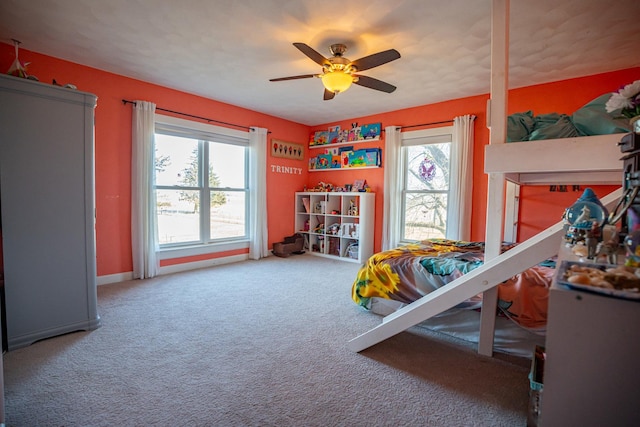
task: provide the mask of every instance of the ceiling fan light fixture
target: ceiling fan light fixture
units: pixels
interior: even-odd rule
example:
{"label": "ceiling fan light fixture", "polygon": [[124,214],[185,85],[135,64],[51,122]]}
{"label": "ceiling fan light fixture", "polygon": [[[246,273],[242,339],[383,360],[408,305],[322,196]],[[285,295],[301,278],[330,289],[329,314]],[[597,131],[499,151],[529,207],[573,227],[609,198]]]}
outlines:
{"label": "ceiling fan light fixture", "polygon": [[352,75],[341,70],[335,70],[330,72],[326,72],[321,76],[322,82],[325,88],[330,91],[336,93],[340,93],[346,91],[350,87],[353,82],[353,77]]}

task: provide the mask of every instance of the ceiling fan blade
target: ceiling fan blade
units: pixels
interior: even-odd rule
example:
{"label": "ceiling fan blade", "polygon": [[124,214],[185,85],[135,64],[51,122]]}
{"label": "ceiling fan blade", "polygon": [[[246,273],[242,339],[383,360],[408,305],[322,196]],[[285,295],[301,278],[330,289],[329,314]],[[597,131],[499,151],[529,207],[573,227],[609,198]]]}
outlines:
{"label": "ceiling fan blade", "polygon": [[324,91],[324,95],[323,100],[330,100],[334,98],[335,97],[335,93],[326,89]]}
{"label": "ceiling fan blade", "polygon": [[276,81],[280,81],[291,80],[309,78],[315,77],[318,75],[314,74],[308,74],[304,75],[293,76],[278,78],[270,79],[269,81],[275,82]]}
{"label": "ceiling fan blade", "polygon": [[318,64],[322,66],[329,65],[330,67],[331,62],[321,54],[309,46],[304,43],[297,42],[292,44],[308,57]]}
{"label": "ceiling fan blade", "polygon": [[353,75],[358,79],[353,83],[355,84],[372,89],[382,91],[387,93],[391,93],[396,90],[396,87],[390,84],[380,80],[371,77],[359,75]]}
{"label": "ceiling fan blade", "polygon": [[384,51],[361,58],[351,62],[351,65],[356,67],[356,71],[361,71],[376,67],[392,61],[397,59],[401,57],[399,52],[393,48],[388,50]]}

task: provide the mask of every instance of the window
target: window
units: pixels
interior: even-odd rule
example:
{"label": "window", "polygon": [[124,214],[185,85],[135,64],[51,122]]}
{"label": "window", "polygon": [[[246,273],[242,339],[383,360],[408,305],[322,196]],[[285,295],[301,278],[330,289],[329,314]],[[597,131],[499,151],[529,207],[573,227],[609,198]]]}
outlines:
{"label": "window", "polygon": [[159,244],[161,249],[247,240],[249,227],[248,220],[249,189],[248,184],[248,133],[163,116],[157,117],[155,137],[155,186]]}
{"label": "window", "polygon": [[430,238],[445,238],[447,227],[447,212],[450,183],[450,156],[452,131],[451,127],[403,133],[402,141],[401,160],[402,181],[401,222],[400,238],[402,242],[418,241]]}

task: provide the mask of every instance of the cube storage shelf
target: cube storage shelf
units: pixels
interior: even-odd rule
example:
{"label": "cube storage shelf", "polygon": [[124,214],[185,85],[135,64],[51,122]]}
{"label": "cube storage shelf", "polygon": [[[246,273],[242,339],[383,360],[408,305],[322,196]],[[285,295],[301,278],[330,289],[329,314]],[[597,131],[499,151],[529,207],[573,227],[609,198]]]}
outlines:
{"label": "cube storage shelf", "polygon": [[375,194],[368,192],[297,192],[295,198],[295,231],[304,235],[306,248],[311,254],[339,259],[346,261],[362,263],[373,254],[374,215],[375,201]]}

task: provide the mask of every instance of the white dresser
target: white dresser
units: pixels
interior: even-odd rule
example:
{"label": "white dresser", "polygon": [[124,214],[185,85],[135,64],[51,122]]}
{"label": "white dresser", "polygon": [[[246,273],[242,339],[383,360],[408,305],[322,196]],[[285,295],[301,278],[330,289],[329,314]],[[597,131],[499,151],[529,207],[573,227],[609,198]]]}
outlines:
{"label": "white dresser", "polygon": [[[555,282],[550,290],[546,346],[546,359],[544,367],[544,386],[540,419],[542,427],[569,426],[592,427],[611,426],[640,426],[640,370],[638,366],[640,359],[640,301],[627,300],[569,289]],[[559,259],[571,259],[564,245],[560,249]]]}

